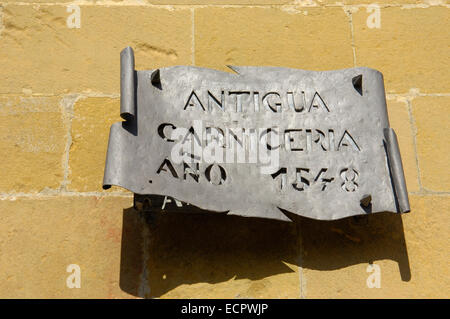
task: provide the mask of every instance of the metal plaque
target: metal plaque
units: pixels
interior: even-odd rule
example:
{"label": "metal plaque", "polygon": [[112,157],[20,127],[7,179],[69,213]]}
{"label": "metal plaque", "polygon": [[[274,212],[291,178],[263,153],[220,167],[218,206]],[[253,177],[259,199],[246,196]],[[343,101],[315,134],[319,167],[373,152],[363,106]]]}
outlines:
{"label": "metal plaque", "polygon": [[190,205],[203,210],[246,216],[288,220],[286,212],[316,219],[331,220],[357,215],[386,211],[404,213],[410,209],[398,144],[394,131],[389,126],[382,73],[375,70],[361,67],[342,70],[317,72],[277,67],[231,67],[229,72],[189,66],[177,66],[146,71],[134,71],[134,54],[130,47],[121,51],[121,116],[125,121],[113,124],[110,133],[103,185],[105,189],[113,185],[121,186],[139,195],[158,195],[172,198],[182,205]]}

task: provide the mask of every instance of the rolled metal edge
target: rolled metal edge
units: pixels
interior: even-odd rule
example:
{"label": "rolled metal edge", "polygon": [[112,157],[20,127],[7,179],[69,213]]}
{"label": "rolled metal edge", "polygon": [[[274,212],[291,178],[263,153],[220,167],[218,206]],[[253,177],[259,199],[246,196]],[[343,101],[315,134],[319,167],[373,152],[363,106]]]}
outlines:
{"label": "rolled metal edge", "polygon": [[410,211],[410,207],[403,167],[397,139],[396,134],[392,128],[384,128],[384,134],[386,142],[388,161],[391,173],[391,177],[393,181],[394,190],[398,205],[399,213],[406,213]]}
{"label": "rolled metal edge", "polygon": [[120,100],[120,116],[125,120],[131,120],[135,118],[135,69],[134,71],[135,65],[134,52],[131,47],[127,47],[121,51],[120,56],[120,89],[121,93]]}
{"label": "rolled metal edge", "polygon": [[107,151],[105,165],[103,183],[103,189],[109,189],[113,185],[120,185],[122,178],[122,165],[123,167],[122,157],[124,150],[123,148],[126,143],[124,143],[121,132],[122,125],[120,121],[111,125],[110,131]]}

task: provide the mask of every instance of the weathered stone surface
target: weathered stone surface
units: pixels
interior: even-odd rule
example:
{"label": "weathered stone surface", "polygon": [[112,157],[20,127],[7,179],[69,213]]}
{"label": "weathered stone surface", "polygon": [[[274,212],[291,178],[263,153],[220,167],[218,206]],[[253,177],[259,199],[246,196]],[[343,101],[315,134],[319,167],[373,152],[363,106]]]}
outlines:
{"label": "weathered stone surface", "polygon": [[[74,105],[71,134],[72,138],[72,142],[69,155],[69,169],[70,169],[68,190],[73,191],[87,192],[85,191],[96,192],[102,191],[102,182],[108,142],[109,130],[111,124],[121,120],[118,112],[120,103],[119,98],[95,98],[83,98],[78,100]],[[117,191],[124,191],[123,189],[114,187],[112,190]]]}
{"label": "weathered stone surface", "polygon": [[[145,297],[180,298],[297,298],[301,295],[298,270],[299,258],[299,237],[294,224],[276,221],[212,214],[178,214],[169,212],[160,215],[147,223],[145,233],[144,258],[147,269],[141,289]],[[124,233],[125,238],[129,235]]]}
{"label": "weathered stone surface", "polygon": [[63,3],[72,2],[69,0],[5,0],[2,2],[7,3],[13,3],[11,4],[20,3],[31,3],[29,4],[38,3],[55,3],[59,4]]}
{"label": "weathered stone surface", "polygon": [[191,63],[191,12],[188,10],[133,6],[115,6],[111,7],[97,6],[81,6],[81,21],[80,28],[68,28],[66,22],[70,14],[66,10],[66,6],[48,6],[8,5],[3,8],[2,46],[0,48],[0,66],[3,78],[0,93],[21,92],[25,89],[41,93],[86,92],[119,93],[119,64],[117,60],[121,49],[129,45],[134,46],[136,53],[137,69],[152,66],[162,66]]}
{"label": "weathered stone surface", "polygon": [[388,0],[380,2],[378,2],[371,0],[344,0],[340,1],[334,0],[318,0],[318,2],[326,3],[328,4],[340,2],[347,5],[353,5],[364,4],[369,5],[378,4],[380,7],[392,5],[401,5],[405,4],[414,5],[423,4],[432,5],[445,4],[443,3],[447,0]]}
{"label": "weathered stone surface", "polygon": [[221,8],[209,7],[195,10],[195,65],[227,71],[226,65],[246,65],[279,66],[298,68],[308,70],[328,70],[345,68],[353,66],[353,56],[351,44],[351,35],[348,18],[342,8],[302,8],[292,11],[275,8]]}
{"label": "weathered stone surface", "polygon": [[404,171],[408,192],[416,192],[420,190],[418,179],[418,170],[414,146],[414,142],[413,129],[409,113],[407,102],[398,102],[394,100],[387,100],[389,120],[390,126],[394,129],[397,135]]}
{"label": "weathered stone surface", "polygon": [[[206,216],[184,214],[173,216],[167,213],[155,219],[140,217],[132,207],[132,198],[102,197],[75,197],[0,200],[0,252],[1,281],[0,296],[6,298],[117,298],[139,296],[143,297],[194,298],[224,298],[297,298],[299,294],[298,253],[298,237],[292,224],[223,216]],[[81,270],[81,288],[68,288],[65,281],[70,274],[65,270],[69,264],[78,264]]]}
{"label": "weathered stone surface", "polygon": [[[445,297],[448,293],[449,281],[434,267],[447,264],[449,239],[445,231],[449,226],[448,211],[450,202],[448,196],[412,196],[413,213],[405,215],[372,215],[368,221],[347,219],[333,222],[316,221],[302,218],[299,231],[289,223],[216,215],[163,214],[142,219],[131,206],[131,198],[96,197],[72,197],[6,200],[0,202],[2,214],[0,218],[1,280],[0,295],[4,297],[35,298],[110,298],[139,296],[170,298],[201,297],[212,298],[297,298],[302,294],[308,297]],[[70,264],[78,264],[81,268],[81,289],[67,289],[66,280],[69,275],[65,268]],[[381,288],[367,288],[366,281],[369,274],[366,269],[369,262],[381,266]],[[298,266],[303,259],[303,278],[306,282],[301,285]],[[303,257],[299,257],[301,233],[303,244]]]}
{"label": "weathered stone surface", "polygon": [[[421,96],[412,98],[412,111],[418,155],[411,148],[411,137],[404,103],[388,100],[390,124],[397,131],[409,192],[437,191],[439,195],[411,196],[412,212],[401,217],[389,214],[371,216],[366,226],[364,219],[323,222],[301,218],[301,228],[295,230],[277,222],[234,217],[174,215],[146,221],[133,210],[131,198],[56,195],[44,198],[31,194],[49,188],[58,190],[63,180],[63,156],[68,129],[59,104],[64,95],[51,97],[37,96],[73,92],[116,96],[119,92],[119,51],[129,45],[135,49],[137,70],[176,65],[196,65],[227,70],[225,64],[284,66],[315,70],[353,67],[350,17],[340,4],[356,4],[360,8],[352,14],[357,64],[382,70],[388,89],[404,98],[411,89],[418,88],[421,93],[449,93],[448,58],[449,7],[410,8],[419,3],[431,4],[448,3],[440,0],[393,0],[381,2],[381,29],[369,29],[366,22],[369,14],[361,4],[373,4],[372,0],[294,1],[302,6],[276,6],[285,0],[148,0],[144,3],[135,0],[98,2],[81,7],[81,29],[68,29],[66,22],[69,15],[64,0],[5,0],[0,7],[0,64],[2,75],[0,103],[1,195],[18,200],[0,200],[0,298],[126,298],[143,296],[167,298],[214,297],[246,298],[349,297],[449,297],[448,260],[449,195],[448,164],[448,96]],[[118,98],[87,98],[75,104],[71,133],[73,140],[70,158],[69,190],[73,192],[98,191],[101,183],[109,125],[118,119]],[[81,266],[81,289],[67,289],[67,265],[75,263]],[[381,267],[381,289],[367,288],[367,266],[371,261]],[[418,188],[411,154],[418,157],[422,189]],[[271,3],[276,7],[253,7]],[[310,2],[322,7],[304,7]],[[41,2],[64,5],[35,5]],[[166,4],[164,8],[145,4]],[[301,260],[304,268],[301,274],[298,267]]]}
{"label": "weathered stone surface", "polygon": [[155,4],[160,5],[172,5],[176,4],[189,5],[279,5],[288,4],[292,2],[291,0],[146,0],[147,3]]}
{"label": "weathered stone surface", "polygon": [[417,153],[422,186],[427,190],[449,192],[450,190],[450,151],[449,153],[450,138],[448,131],[450,124],[450,97],[421,97],[415,98],[412,102],[413,115],[417,130]]}
{"label": "weathered stone surface", "polygon": [[[6,200],[0,201],[0,266],[1,270],[0,275],[0,297],[5,298],[101,298],[132,297],[119,289],[120,270],[121,241],[123,210],[132,206],[132,198],[58,197],[48,197],[50,198]],[[66,271],[69,264],[78,264],[81,270],[81,288],[68,288],[66,284],[67,277],[71,274]],[[139,264],[135,265],[139,270]]]}
{"label": "weathered stone surface", "polygon": [[[450,196],[414,196],[410,196],[412,213],[404,215],[373,215],[367,220],[356,221],[351,219],[328,223],[310,220],[302,220],[303,262],[303,274],[306,279],[306,288],[304,292],[307,298],[446,298],[450,292],[450,281],[446,275],[450,241],[447,232],[450,222],[449,214],[450,204]],[[366,269],[370,262],[380,266],[381,274],[381,288],[368,288],[366,281],[370,274]]]}
{"label": "weathered stone surface", "polygon": [[442,7],[416,8],[387,7],[381,9],[381,24],[379,29],[375,28],[370,29],[367,24],[367,19],[370,14],[363,8],[352,14],[356,51],[356,60],[358,65],[376,68],[384,74],[387,92],[406,93],[412,88],[417,88],[426,93],[436,93],[447,92],[450,88],[447,69],[450,62],[450,56],[441,54],[448,49],[447,45],[450,41],[450,35],[447,31],[450,17],[450,10]]}
{"label": "weathered stone surface", "polygon": [[[373,0],[307,0],[229,0],[144,0],[145,3],[153,5],[212,5],[246,5],[250,6],[255,5],[276,5],[311,6],[336,5],[347,4],[370,4],[374,3]],[[421,4],[436,5],[445,4],[447,0],[389,0],[383,2],[384,5],[393,4]],[[56,3],[61,4],[59,3],[71,2],[68,0],[4,0],[5,3]],[[111,3],[122,4],[143,4],[138,0],[112,0]]]}
{"label": "weathered stone surface", "polygon": [[63,172],[62,159],[65,146],[65,139],[66,133],[59,104],[59,98],[47,97],[0,96],[0,144],[1,154],[0,169],[1,173],[0,184],[0,192],[37,192],[47,188],[58,189],[63,179]]}

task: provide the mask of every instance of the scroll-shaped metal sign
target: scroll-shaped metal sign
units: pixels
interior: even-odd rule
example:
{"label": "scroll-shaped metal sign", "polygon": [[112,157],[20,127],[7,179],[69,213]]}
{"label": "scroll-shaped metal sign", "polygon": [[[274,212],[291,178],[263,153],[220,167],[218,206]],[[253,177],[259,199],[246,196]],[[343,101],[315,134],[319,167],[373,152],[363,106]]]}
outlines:
{"label": "scroll-shaped metal sign", "polygon": [[164,195],[205,210],[245,216],[289,220],[287,212],[316,219],[331,220],[355,215],[379,212],[408,212],[410,208],[399,150],[395,133],[389,126],[382,73],[363,67],[334,71],[317,72],[275,67],[230,67],[234,72],[227,72],[188,66],[178,66],[146,71],[134,71],[134,54],[130,47],[121,52],[121,116],[126,121],[113,124],[111,128],[103,184],[105,189],[115,184],[140,195]]}

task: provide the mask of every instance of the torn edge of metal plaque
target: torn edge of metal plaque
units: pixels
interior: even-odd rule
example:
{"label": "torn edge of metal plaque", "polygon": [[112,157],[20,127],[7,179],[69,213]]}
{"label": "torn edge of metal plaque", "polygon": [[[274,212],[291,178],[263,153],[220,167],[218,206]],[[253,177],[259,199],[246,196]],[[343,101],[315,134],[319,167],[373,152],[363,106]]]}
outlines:
{"label": "torn edge of metal plaque", "polygon": [[[396,134],[392,128],[383,128],[384,144],[395,201],[396,208],[398,213],[406,213],[410,212],[410,207],[404,173],[398,142]],[[121,123],[123,126],[136,120],[137,96],[136,89],[137,73],[135,69],[134,51],[130,46],[121,51],[120,56],[120,116],[126,121]],[[209,212],[210,210],[203,209],[194,205],[182,202],[170,196],[166,196],[159,194],[139,194],[135,193],[134,202],[135,208],[145,211],[160,211]],[[114,170],[119,169],[120,163],[112,163],[109,157],[111,145],[111,133],[106,158],[103,186],[104,189],[109,189],[112,185],[127,188],[127,182],[114,178],[123,174],[115,174]],[[286,221],[291,221],[290,214],[301,215],[303,213],[291,212],[285,212],[280,208],[278,209],[284,213],[273,217],[263,216],[254,216],[256,217],[271,218]],[[250,72],[257,72],[260,67],[247,67],[227,66],[232,70],[239,75],[242,70]],[[160,83],[160,71],[157,69],[151,73],[151,82],[156,88]],[[370,205],[371,199],[371,195],[364,195],[361,199],[361,206],[366,206]],[[356,90],[359,83],[356,83],[362,79],[356,77],[352,80]],[[224,214],[235,215],[241,215],[237,212],[225,211]],[[186,211],[186,205],[190,205],[190,209]],[[251,76],[258,77],[257,73]],[[164,207],[167,203],[172,204]]]}

